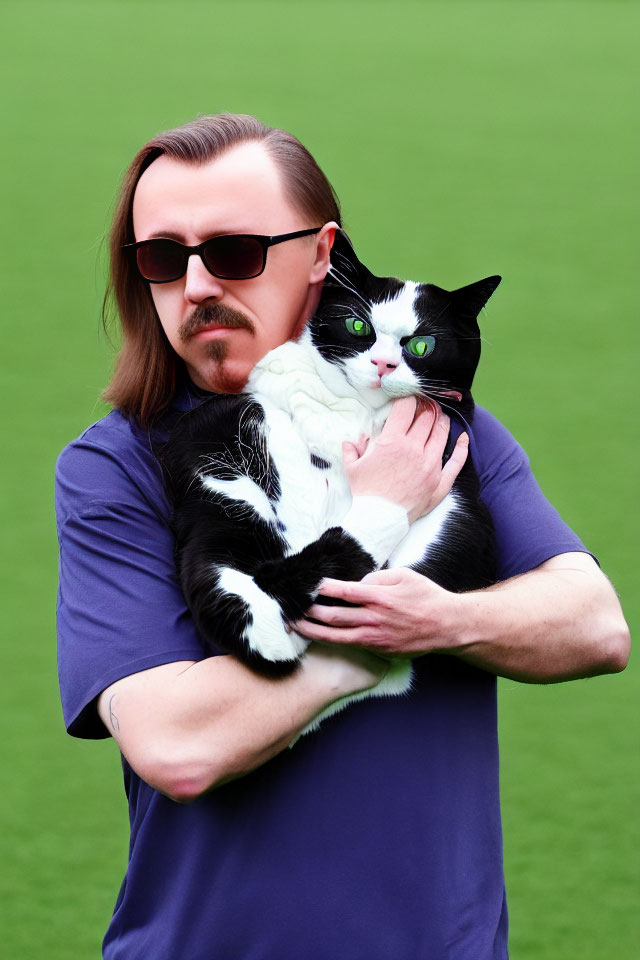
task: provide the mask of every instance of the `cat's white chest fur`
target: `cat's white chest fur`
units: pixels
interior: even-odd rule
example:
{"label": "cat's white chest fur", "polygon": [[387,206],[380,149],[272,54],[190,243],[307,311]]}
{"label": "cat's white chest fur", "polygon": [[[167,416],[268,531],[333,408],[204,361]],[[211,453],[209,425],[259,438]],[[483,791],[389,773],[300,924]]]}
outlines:
{"label": "cat's white chest fur", "polygon": [[[288,342],[272,351],[255,366],[246,388],[262,403],[268,434],[268,447],[281,482],[281,497],[277,506],[278,519],[286,526],[286,536],[293,554],[330,527],[341,523],[351,504],[351,496],[343,465],[342,441],[347,440],[354,442],[363,434],[370,435],[378,431],[388,412],[388,404],[383,412],[370,410],[337,372],[331,388],[326,382],[333,372],[329,364],[319,374],[318,365],[325,363],[307,339],[300,342]],[[329,465],[321,468],[312,464],[311,454]]]}
{"label": "cat's white chest fur", "polygon": [[[276,469],[280,485],[280,497],[274,506],[279,522],[285,526],[283,531],[289,546],[288,553],[296,553],[309,543],[314,541],[326,529],[330,502],[330,493],[326,471],[319,470],[312,465],[309,448],[292,422],[290,415],[276,406],[271,400],[258,395],[263,408],[268,438],[269,455]],[[342,502],[349,493],[345,478]],[[344,510],[348,509],[348,502]]]}
{"label": "cat's white chest fur", "polygon": [[326,362],[312,345],[309,337],[307,333],[297,342],[288,342],[269,352],[252,371],[246,389],[271,405],[287,414],[292,424],[311,452],[331,462],[342,462],[342,440],[355,442],[363,433],[370,436],[378,433],[390,410],[391,400],[377,410],[367,406],[345,379],[340,369]]}

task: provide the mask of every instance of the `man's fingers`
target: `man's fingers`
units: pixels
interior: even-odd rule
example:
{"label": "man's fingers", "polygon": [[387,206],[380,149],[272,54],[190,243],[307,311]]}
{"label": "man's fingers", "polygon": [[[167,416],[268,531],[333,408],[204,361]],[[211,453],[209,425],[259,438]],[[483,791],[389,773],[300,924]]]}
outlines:
{"label": "man's fingers", "polygon": [[423,408],[415,418],[408,432],[408,435],[421,449],[427,444],[438,421],[439,415],[439,408],[434,404]]}
{"label": "man's fingers", "polygon": [[329,643],[336,642],[342,644],[366,645],[366,641],[370,638],[370,628],[364,627],[358,627],[351,629],[346,629],[339,626],[332,626],[322,623],[314,623],[308,620],[301,620],[293,625],[296,631],[307,638],[322,643]]}
{"label": "man's fingers", "polygon": [[318,589],[318,594],[347,601],[351,603],[360,604],[372,603],[379,599],[379,587],[374,584],[370,585],[359,582],[336,580],[337,579],[326,578],[320,585]]}
{"label": "man's fingers", "polygon": [[389,414],[380,435],[379,440],[388,439],[390,435],[396,434],[405,435],[410,428],[413,422],[417,405],[416,397],[411,396],[397,399],[393,403]]}
{"label": "man's fingers", "polygon": [[354,607],[332,606],[316,603],[305,614],[306,618],[320,621],[328,625],[339,627],[351,628],[355,626],[372,625],[378,622],[378,617],[365,607],[360,606]]}
{"label": "man's fingers", "polygon": [[438,486],[438,492],[444,497],[451,489],[455,480],[459,474],[467,459],[469,451],[469,439],[468,434],[462,432],[457,441],[451,456],[444,466],[442,470],[440,482]]}
{"label": "man's fingers", "polygon": [[362,578],[361,584],[366,585],[383,585],[385,586],[394,585],[400,582],[406,574],[405,568],[387,568],[373,571]]}
{"label": "man's fingers", "polygon": [[344,466],[349,466],[357,461],[360,456],[359,452],[355,444],[347,441],[342,442],[342,451]]}
{"label": "man's fingers", "polygon": [[450,428],[450,417],[439,408],[437,416],[430,432],[424,443],[425,450],[435,462],[441,462],[444,451],[448,440]]}
{"label": "man's fingers", "polygon": [[365,434],[361,434],[355,444],[359,457],[362,457],[366,451],[371,437]]}

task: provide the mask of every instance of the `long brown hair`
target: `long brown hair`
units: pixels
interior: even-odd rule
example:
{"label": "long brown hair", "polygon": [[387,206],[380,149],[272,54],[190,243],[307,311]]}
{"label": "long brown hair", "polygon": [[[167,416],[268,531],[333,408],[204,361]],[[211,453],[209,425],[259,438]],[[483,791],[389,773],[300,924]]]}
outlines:
{"label": "long brown hair", "polygon": [[169,405],[174,395],[178,373],[183,369],[182,362],[172,349],[161,327],[148,287],[122,249],[123,245],[135,241],[132,212],[134,192],[141,176],[151,163],[161,155],[189,164],[201,164],[214,159],[232,147],[248,141],[262,142],[279,168],[286,196],[312,223],[341,222],[339,202],[329,182],[312,156],[296,138],[285,131],[267,126],[252,116],[239,114],[220,114],[200,117],[177,128],[161,133],[148,142],[136,155],[124,177],[109,236],[110,258],[109,278],[103,306],[103,320],[106,330],[113,315],[119,316],[122,332],[122,343],[112,378],[103,395],[103,400],[135,419],[145,428],[150,426],[155,416]]}

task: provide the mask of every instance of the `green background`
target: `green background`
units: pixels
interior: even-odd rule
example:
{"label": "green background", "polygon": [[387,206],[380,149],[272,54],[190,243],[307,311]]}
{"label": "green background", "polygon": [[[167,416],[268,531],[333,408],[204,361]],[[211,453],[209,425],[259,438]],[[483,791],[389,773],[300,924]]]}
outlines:
{"label": "green background", "polygon": [[[636,58],[639,12],[634,2],[484,2],[368,2],[364,0],[276,2],[5,2],[0,9],[2,84],[2,379],[7,428],[3,440],[2,676],[4,785],[0,799],[4,928],[1,956],[72,960],[96,957],[126,862],[126,812],[117,754],[111,742],[86,743],[65,737],[57,697],[54,639],[56,552],[51,473],[60,448],[105,411],[98,400],[113,358],[98,323],[104,283],[104,237],[120,177],[136,149],[154,133],[205,112],[245,111],[296,133],[315,154],[342,198],[345,221],[361,256],[375,272],[457,286],[496,272],[505,278],[482,319],[485,344],[475,397],[502,419],[526,448],[544,491],[599,558],[619,591],[632,626],[638,619],[636,584],[638,443],[638,235]],[[503,805],[512,957],[538,959],[627,960],[638,956],[637,677],[632,666],[624,675],[548,687],[500,683]]]}

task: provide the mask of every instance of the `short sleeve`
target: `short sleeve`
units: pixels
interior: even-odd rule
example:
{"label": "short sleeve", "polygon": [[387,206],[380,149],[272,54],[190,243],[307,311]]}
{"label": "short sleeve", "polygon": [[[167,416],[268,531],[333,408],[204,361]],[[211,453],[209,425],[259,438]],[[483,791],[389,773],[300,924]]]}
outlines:
{"label": "short sleeve", "polygon": [[482,408],[477,407],[471,431],[471,453],[480,481],[480,495],[492,515],[496,537],[498,564],[498,580],[504,580],[532,569],[554,556],[568,552],[588,552],[581,540],[565,523],[543,494],[531,470],[528,459],[524,451],[502,424]]}
{"label": "short sleeve", "polygon": [[60,551],[57,613],[59,678],[65,721],[69,733],[79,737],[100,738],[108,735],[97,713],[96,700],[103,689],[124,676],[176,660],[200,660],[205,655],[176,578],[173,538],[169,522],[169,510],[158,465],[152,454],[121,419],[110,425],[102,421],[62,451],[56,467],[56,508]]}

